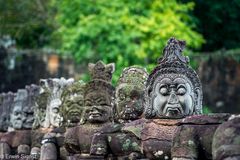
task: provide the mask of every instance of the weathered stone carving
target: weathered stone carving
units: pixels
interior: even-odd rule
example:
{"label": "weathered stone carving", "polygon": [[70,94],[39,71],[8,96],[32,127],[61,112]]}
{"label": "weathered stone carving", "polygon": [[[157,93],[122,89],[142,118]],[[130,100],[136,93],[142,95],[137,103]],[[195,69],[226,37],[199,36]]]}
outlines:
{"label": "weathered stone carving", "polygon": [[32,127],[33,129],[37,129],[44,126],[44,120],[46,115],[46,111],[48,100],[50,96],[50,89],[48,84],[48,80],[46,79],[40,79],[39,83],[40,85],[39,94],[36,98],[36,105],[34,109],[34,118],[35,116],[34,122]]}
{"label": "weathered stone carving", "polygon": [[200,159],[212,159],[212,148],[213,136],[218,126],[221,124],[229,118],[230,114],[225,114],[220,114],[198,115],[191,116],[184,119],[182,121],[179,125],[174,136],[172,148],[172,158],[175,160],[179,160]]}
{"label": "weathered stone carving", "polygon": [[15,98],[14,99],[14,104],[12,108],[12,110],[10,114],[10,127],[12,127],[7,130],[12,131],[12,128],[16,130],[24,128],[23,127],[23,119],[24,121],[23,114],[23,107],[27,105],[27,97],[28,95],[27,90],[23,89],[19,89],[16,94]]}
{"label": "weathered stone carving", "polygon": [[189,115],[198,114],[202,113],[202,91],[200,81],[196,73],[188,64],[189,60],[188,57],[183,56],[182,52],[185,46],[185,42],[174,39],[176,38],[171,38],[168,43],[163,52],[164,56],[158,62],[158,66],[154,68],[154,69],[149,76],[147,83],[146,102],[146,108],[145,112],[146,118],[181,118]]}
{"label": "weathered stone carving", "polygon": [[105,65],[103,62],[99,61],[95,64],[89,64],[89,70],[92,80],[86,84],[84,96],[84,101],[85,109],[82,121],[82,125],[68,129],[66,133],[65,140],[65,147],[70,154],[74,157],[80,159],[93,158],[95,157],[89,157],[91,141],[94,133],[98,132],[103,126],[109,125],[110,121],[112,118],[112,111],[114,99],[114,88],[111,84],[112,73],[114,72],[114,64],[109,64]]}
{"label": "weathered stone carving", "polygon": [[117,121],[121,123],[125,122],[129,122],[133,120],[139,119],[143,112],[144,108],[143,98],[144,98],[145,85],[148,75],[148,74],[144,68],[138,67],[128,67],[123,70],[122,74],[121,74],[116,87],[116,103]]}
{"label": "weathered stone carving", "polygon": [[36,101],[36,105],[34,109],[34,118],[35,116],[34,122],[32,128],[33,128],[31,136],[32,142],[31,155],[37,158],[37,160],[40,156],[41,141],[44,135],[44,134],[48,132],[48,128],[43,128],[46,114],[47,103],[48,103],[50,95],[51,94],[49,84],[48,82],[52,80],[44,79],[40,79],[39,83],[40,85],[39,92],[39,96],[37,96]]}
{"label": "weathered stone carving", "polygon": [[140,158],[143,156],[137,153],[141,151],[139,139],[135,137],[130,134],[121,133],[121,130],[124,125],[122,124],[138,119],[140,119],[144,109],[143,105],[144,105],[143,101],[145,88],[145,83],[148,75],[144,68],[138,67],[129,67],[124,69],[118,81],[116,88],[116,117],[115,115],[116,122],[121,124],[111,124],[101,129],[99,133],[95,134],[92,141],[91,150],[91,154],[101,156],[103,158],[107,156],[110,158],[108,154],[109,154],[110,149],[113,157],[124,158],[126,159],[130,157],[134,158]]}
{"label": "weathered stone carving", "polygon": [[[2,136],[0,146],[1,154],[0,152],[1,157],[3,157],[16,154],[30,154],[31,138],[31,131],[29,127],[28,130],[23,130],[26,129],[22,127],[27,126],[26,123],[28,123],[28,119],[25,115],[23,108],[28,105],[27,102],[28,94],[27,90],[23,89],[19,89],[16,94],[13,105],[11,109],[10,118],[10,126],[9,130],[12,132],[8,132]],[[23,146],[27,146],[25,147],[23,149]]]}
{"label": "weathered stone carving", "polygon": [[60,109],[60,114],[62,118],[63,116],[63,123],[62,127],[54,129],[49,133],[45,135],[42,141],[41,154],[41,160],[50,159],[58,159],[58,160],[67,158],[68,154],[64,147],[63,146],[64,138],[65,140],[64,134],[67,128],[69,127],[73,127],[79,124],[81,119],[83,110],[84,110],[83,101],[84,85],[85,85],[82,81],[80,82],[76,82],[69,86],[64,89],[61,98],[62,103]]}
{"label": "weathered stone carving", "polygon": [[59,112],[60,111],[61,101],[61,95],[63,91],[64,88],[72,84],[74,80],[72,79],[67,79],[67,80],[63,78],[60,79],[54,78],[50,80],[49,81],[49,88],[51,92],[48,102],[46,110],[46,114],[44,124],[44,128],[51,128],[58,127],[61,125],[62,119]]}
{"label": "weathered stone carving", "polygon": [[240,115],[233,115],[235,116],[231,116],[227,122],[225,122],[218,127],[213,137],[212,151],[213,153],[213,160],[236,160],[240,159]]}
{"label": "weathered stone carving", "polygon": [[60,109],[60,112],[63,118],[63,125],[66,127],[73,127],[80,123],[84,109],[84,100],[83,96],[84,92],[85,84],[83,81],[79,81],[74,83],[65,89],[64,90],[61,97],[62,103],[62,105]]}
{"label": "weathered stone carving", "polygon": [[44,135],[59,127],[62,123],[62,118],[59,111],[60,111],[61,101],[61,95],[63,91],[64,88],[72,84],[73,83],[73,79],[67,79],[63,78],[59,79],[55,78],[51,78],[47,79],[44,79],[40,80],[40,91],[39,96],[36,101],[37,101],[37,105],[34,112],[36,118],[33,125],[34,129],[32,132],[32,144],[31,155],[38,157],[40,156],[40,152],[41,142]]}
{"label": "weathered stone carving", "polygon": [[29,86],[27,86],[25,87],[27,91],[27,98],[26,105],[24,105],[22,110],[23,114],[23,128],[26,129],[31,129],[34,121],[34,108],[36,108],[36,100],[39,94],[39,86],[33,84]]}
{"label": "weathered stone carving", "polygon": [[[149,75],[146,86],[145,99],[145,116],[147,119],[142,118],[126,124],[121,127],[121,132],[116,132],[116,136],[118,134],[125,138],[116,138],[118,137],[111,138],[112,135],[108,134],[106,136],[111,139],[104,143],[101,143],[101,136],[95,135],[91,150],[91,154],[101,156],[105,156],[114,150],[118,150],[119,154],[114,152],[117,156],[126,155],[124,156],[135,155],[135,158],[141,158],[145,157],[151,159],[170,159],[171,155],[171,144],[175,130],[181,119],[178,119],[190,115],[202,113],[202,93],[200,81],[196,73],[188,64],[188,58],[183,56],[182,53],[186,42],[171,38],[168,43],[163,52],[163,58],[159,59],[158,64]],[[95,138],[99,143],[94,144]],[[124,145],[127,145],[126,149],[124,149]],[[108,146],[113,147],[109,150]]]}
{"label": "weathered stone carving", "polygon": [[[1,96],[0,113],[0,129],[1,135],[8,130],[9,125],[10,115],[11,106],[13,105],[14,95],[12,92],[7,92],[9,93],[2,93]],[[0,137],[1,139],[1,136]]]}

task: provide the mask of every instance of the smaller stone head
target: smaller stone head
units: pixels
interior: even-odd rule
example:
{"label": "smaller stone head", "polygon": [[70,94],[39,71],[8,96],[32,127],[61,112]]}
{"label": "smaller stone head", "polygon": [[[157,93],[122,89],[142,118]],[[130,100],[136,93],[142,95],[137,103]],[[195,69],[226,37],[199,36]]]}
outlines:
{"label": "smaller stone head", "polygon": [[10,126],[11,124],[12,128],[17,129],[22,129],[23,127],[23,121],[25,121],[25,118],[23,114],[23,108],[27,103],[27,90],[23,89],[18,89],[18,90],[15,97],[14,98],[14,103],[12,107],[12,110],[10,116]]}
{"label": "smaller stone head", "polygon": [[82,81],[78,81],[80,82],[75,82],[71,85],[65,88],[63,91],[61,98],[62,102],[62,106],[60,107],[60,111],[63,118],[63,123],[68,126],[74,125],[80,122],[82,118],[82,114],[84,110],[84,98],[83,100],[84,89],[85,83]]}
{"label": "smaller stone head", "polygon": [[64,88],[72,84],[74,80],[72,79],[66,79],[62,78],[60,79],[55,78],[51,79],[48,79],[48,83],[50,94],[48,101],[46,112],[46,114],[44,126],[45,128],[54,127],[60,127],[63,118],[61,117],[60,112],[60,107],[62,103],[61,99],[61,95],[63,91]]}
{"label": "smaller stone head", "polygon": [[39,84],[39,92],[37,97],[35,97],[35,103],[36,101],[34,108],[34,114],[35,120],[34,118],[33,128],[36,129],[44,126],[44,123],[46,115],[46,110],[48,102],[50,95],[50,90],[49,86],[48,81],[47,79],[40,79]]}
{"label": "smaller stone head", "polygon": [[146,82],[148,75],[148,74],[144,68],[138,67],[128,67],[123,70],[122,74],[121,74],[116,87],[116,95],[115,93],[116,101],[116,111],[119,119],[126,120],[134,120],[138,119],[142,115],[144,108],[144,101],[143,103]]}
{"label": "smaller stone head", "polygon": [[202,113],[202,90],[200,81],[195,71],[188,65],[189,61],[188,57],[183,56],[182,52],[185,46],[185,42],[171,38],[168,43],[163,52],[164,56],[159,60],[158,64],[151,73],[148,78],[147,83],[147,88],[145,96],[146,102],[146,107],[145,114],[146,118],[181,118],[189,115],[198,114]]}
{"label": "smaller stone head", "polygon": [[114,71],[114,64],[109,64],[105,65],[103,62],[99,61],[95,64],[89,64],[89,72],[91,73],[92,79],[91,81],[86,84],[86,89],[84,95],[84,102],[86,109],[85,107],[84,120],[85,120],[90,123],[104,123],[108,121],[112,118],[112,112],[114,97],[114,90],[115,90],[111,83],[111,78]]}
{"label": "smaller stone head", "polygon": [[6,132],[8,129],[9,125],[10,121],[9,123],[10,115],[10,111],[13,104],[14,98],[14,94],[11,92],[7,92],[9,93],[3,93],[0,95],[1,99],[0,110],[0,131]]}
{"label": "smaller stone head", "polygon": [[25,88],[27,91],[27,100],[26,105],[23,106],[23,128],[27,129],[31,129],[34,121],[34,108],[36,108],[36,98],[39,94],[39,86],[33,84],[31,85],[25,87]]}

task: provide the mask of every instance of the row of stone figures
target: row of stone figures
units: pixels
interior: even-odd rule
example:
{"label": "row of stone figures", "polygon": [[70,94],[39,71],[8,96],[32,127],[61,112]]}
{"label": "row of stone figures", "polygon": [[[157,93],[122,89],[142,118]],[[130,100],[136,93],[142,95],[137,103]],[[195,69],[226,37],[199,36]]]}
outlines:
{"label": "row of stone figures", "polygon": [[100,61],[95,64],[89,64],[89,71],[92,79],[86,83],[63,78],[41,79],[39,86],[31,85],[14,93],[4,93],[0,95],[0,159],[32,159],[50,160],[113,159],[122,160],[133,159],[161,159],[188,160],[193,159],[240,160],[240,117],[224,113],[207,115],[202,115],[202,90],[200,81],[197,74],[189,65],[189,59],[182,54],[186,42],[171,37],[163,51],[163,57],[159,59],[155,68],[148,74],[144,68],[133,66],[124,69],[117,83],[116,88],[111,84],[112,75],[114,71],[114,64],[105,64]]}

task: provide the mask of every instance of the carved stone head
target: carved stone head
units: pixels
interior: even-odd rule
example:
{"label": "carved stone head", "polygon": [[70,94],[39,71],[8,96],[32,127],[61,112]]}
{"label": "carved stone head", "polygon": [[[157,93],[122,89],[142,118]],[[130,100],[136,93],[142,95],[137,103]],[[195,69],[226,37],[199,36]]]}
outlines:
{"label": "carved stone head", "polygon": [[84,121],[86,121],[90,123],[103,123],[109,121],[112,115],[112,110],[114,98],[114,88],[111,83],[112,74],[114,71],[114,64],[109,64],[105,65],[103,62],[99,61],[95,64],[89,64],[89,71],[91,75],[92,79],[91,81],[86,84],[86,89],[84,95],[84,103],[86,108],[85,110],[84,117]]}
{"label": "carved stone head", "polygon": [[122,74],[121,74],[116,87],[116,95],[115,93],[116,101],[116,111],[119,119],[122,120],[134,120],[138,119],[142,115],[144,108],[144,103],[143,103],[145,87],[148,74],[144,68],[138,67],[128,67],[123,70]]}
{"label": "carved stone head", "polygon": [[22,129],[23,127],[23,120],[24,122],[23,108],[26,104],[27,106],[27,90],[23,89],[18,89],[18,90],[15,97],[14,98],[14,104],[13,104],[10,116],[10,126],[14,129]]}
{"label": "carved stone head", "polygon": [[7,92],[9,93],[3,93],[0,95],[1,99],[0,110],[0,131],[5,132],[8,130],[9,125],[10,121],[9,123],[10,116],[11,106],[13,105],[14,95],[12,92]]}
{"label": "carved stone head", "polygon": [[48,102],[50,95],[50,90],[49,86],[48,81],[47,79],[40,79],[39,84],[39,94],[36,98],[36,106],[34,108],[34,117],[35,117],[33,125],[33,129],[37,129],[37,128],[45,126],[44,125],[44,123],[46,115],[46,110]]}
{"label": "carved stone head", "polygon": [[61,125],[62,119],[61,115],[60,114],[60,107],[62,103],[61,99],[61,95],[63,91],[64,88],[72,84],[74,80],[72,79],[66,79],[62,78],[60,79],[54,78],[52,79],[48,79],[48,85],[50,93],[50,95],[47,103],[46,114],[45,118],[44,125],[45,128],[54,127],[58,127]]}
{"label": "carved stone head", "polygon": [[189,115],[200,114],[202,113],[202,90],[200,81],[195,71],[188,65],[189,61],[188,57],[183,56],[182,52],[185,46],[185,42],[171,38],[168,42],[166,46],[163,51],[163,58],[159,59],[158,64],[153,70],[150,74],[147,81],[147,89],[145,97],[146,103],[145,114],[146,118],[181,118]]}
{"label": "carved stone head", "polygon": [[83,100],[84,89],[85,83],[82,81],[78,81],[80,82],[76,82],[69,86],[64,89],[61,97],[62,103],[62,105],[60,111],[63,118],[63,121],[64,125],[69,126],[74,126],[78,123],[79,123],[82,118],[82,114],[84,110],[84,98]]}
{"label": "carved stone head", "polygon": [[27,91],[27,101],[26,105],[23,106],[23,111],[22,109],[23,115],[23,128],[27,129],[31,129],[34,121],[34,109],[36,106],[36,98],[39,94],[39,86],[33,84],[29,86],[27,86],[25,87]]}

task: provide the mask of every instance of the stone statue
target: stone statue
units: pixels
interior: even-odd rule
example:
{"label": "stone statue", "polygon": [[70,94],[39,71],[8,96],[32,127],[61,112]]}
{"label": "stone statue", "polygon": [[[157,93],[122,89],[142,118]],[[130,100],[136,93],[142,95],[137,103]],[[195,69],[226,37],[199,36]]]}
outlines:
{"label": "stone statue", "polygon": [[199,78],[195,71],[188,65],[189,61],[188,57],[183,57],[182,52],[185,46],[185,42],[174,39],[176,38],[171,38],[168,42],[167,46],[164,49],[164,54],[163,58],[159,59],[159,64],[154,69],[149,76],[147,83],[146,102],[146,110],[145,112],[146,118],[181,118],[189,115],[200,114],[202,113],[202,90]]}
{"label": "stone statue", "polygon": [[[171,144],[175,130],[181,119],[186,116],[202,113],[202,91],[200,81],[195,71],[188,65],[189,61],[187,57],[183,56],[182,52],[185,46],[185,42],[171,38],[164,49],[162,58],[158,60],[158,65],[152,70],[147,80],[144,99],[145,105],[145,118],[139,119],[123,125],[120,133],[115,133],[129,138],[121,140],[111,139],[116,145],[112,145],[111,152],[118,147],[115,146],[120,146],[119,149],[123,155],[128,155],[135,158],[162,159],[170,159],[171,155]],[[100,155],[106,156],[106,149],[106,143],[94,148],[94,143],[90,154],[102,156]]]}
{"label": "stone statue", "polygon": [[[41,127],[43,127],[46,113],[46,109],[49,97],[50,97],[50,89],[48,84],[48,80],[46,79],[40,79],[39,84],[39,94],[36,98],[36,106],[34,108],[34,118],[35,116],[34,122],[32,127],[33,129],[37,129]],[[51,81],[50,79],[49,81]]]}
{"label": "stone statue", "polygon": [[63,118],[63,125],[66,127],[74,127],[80,123],[84,109],[84,101],[83,96],[85,87],[85,83],[82,81],[78,81],[80,82],[76,82],[69,86],[65,89],[64,90],[61,97],[62,101],[62,105],[60,109],[60,112]]}
{"label": "stone statue", "polygon": [[49,133],[53,130],[61,126],[62,122],[62,118],[59,111],[60,111],[61,101],[61,95],[64,89],[68,86],[72,84],[74,80],[73,79],[57,78],[51,78],[47,79],[41,79],[40,82],[40,90],[38,98],[36,100],[37,104],[34,113],[36,118],[33,125],[32,138],[32,144],[31,155],[36,156],[34,157],[39,157],[40,155],[41,149],[40,151],[41,145],[42,140],[44,136],[44,135]]}
{"label": "stone statue", "polygon": [[240,115],[234,115],[230,117],[228,121],[221,124],[217,129],[213,137],[212,148],[213,156],[213,160],[239,160],[240,158]]}
{"label": "stone statue", "polygon": [[114,88],[111,83],[112,74],[114,71],[114,64],[109,64],[105,65],[103,62],[99,61],[95,64],[89,64],[89,70],[92,80],[86,84],[84,95],[84,104],[85,108],[82,119],[82,125],[78,126],[68,129],[65,135],[65,147],[70,154],[75,158],[80,159],[95,159],[89,156],[90,151],[90,147],[93,135],[97,132],[103,127],[110,124],[112,119],[112,111],[114,100]]}
{"label": "stone statue", "polygon": [[148,74],[144,68],[138,67],[129,67],[124,69],[118,81],[116,88],[116,108],[115,119],[116,123],[102,128],[100,133],[95,134],[92,141],[91,150],[91,155],[98,155],[101,160],[100,155],[103,158],[112,154],[112,157],[125,158],[137,156],[139,158],[141,157],[135,153],[136,151],[140,152],[140,142],[137,138],[132,136],[128,134],[122,133],[121,130],[125,123],[130,122],[137,119],[140,119],[144,109],[143,105],[144,105],[143,99],[144,97],[145,85],[147,78]]}
{"label": "stone statue", "polygon": [[172,152],[171,150],[173,160],[186,160],[199,159],[209,160],[213,158],[212,155],[212,147],[213,137],[215,132],[219,125],[228,120],[230,114],[222,113],[217,113],[219,114],[198,115],[190,116],[182,120],[176,130],[173,141],[172,148]]}
{"label": "stone statue", "polygon": [[49,80],[49,85],[51,93],[51,94],[49,98],[49,103],[47,104],[45,120],[44,124],[44,128],[49,128],[60,127],[62,119],[62,118],[59,111],[60,111],[60,107],[62,102],[61,99],[61,95],[63,91],[64,88],[72,84],[75,81],[72,79],[68,79],[60,78],[62,79],[53,78],[50,82]]}
{"label": "stone statue", "polygon": [[25,87],[27,91],[27,100],[26,105],[24,105],[22,110],[23,114],[23,128],[26,129],[32,129],[32,127],[34,120],[34,108],[36,108],[36,100],[39,94],[39,88],[40,90],[39,86],[38,86],[34,84],[33,84],[29,86],[27,86]]}
{"label": "stone statue", "polygon": [[40,155],[41,141],[44,135],[44,134],[48,132],[48,128],[43,128],[46,114],[47,103],[48,103],[50,95],[51,94],[49,84],[48,82],[52,80],[50,79],[40,79],[39,84],[40,88],[39,90],[39,94],[36,98],[36,105],[34,108],[34,117],[35,117],[32,128],[33,129],[32,131],[31,140],[32,138],[31,154],[32,156],[37,158],[38,160],[40,157]]}
{"label": "stone statue", "polygon": [[27,90],[23,89],[18,89],[16,96],[14,99],[14,107],[13,105],[12,110],[10,116],[10,128],[8,129],[9,131],[21,129],[23,128],[23,119],[24,121],[23,114],[23,108],[27,103],[27,97],[28,95]]}
{"label": "stone statue", "polygon": [[24,122],[26,123],[26,119],[27,119],[24,114],[23,109],[27,104],[28,93],[26,89],[19,89],[16,94],[13,105],[11,109],[10,118],[10,124],[9,131],[11,132],[8,132],[2,136],[0,146],[1,153],[0,153],[2,157],[9,155],[22,154],[30,154],[31,136],[31,128],[27,129],[29,130],[24,130],[23,126],[25,125]]}
{"label": "stone statue", "polygon": [[116,96],[115,94],[116,100],[116,105],[117,121],[121,123],[124,123],[129,122],[133,120],[139,119],[142,114],[144,109],[143,105],[144,105],[143,101],[145,88],[145,84],[148,76],[148,74],[145,69],[144,69],[140,67],[129,67],[124,69],[117,83],[116,90]]}
{"label": "stone statue", "polygon": [[61,128],[58,128],[53,130],[49,133],[45,135],[42,141],[41,154],[41,160],[50,159],[48,158],[61,160],[63,159],[67,159],[68,154],[64,147],[63,148],[64,136],[64,132],[65,134],[67,128],[69,127],[73,127],[79,125],[82,115],[83,110],[84,110],[83,100],[84,86],[86,84],[81,81],[79,82],[75,82],[64,89],[61,98],[62,103],[60,107],[60,114],[63,119],[62,123],[63,123]]}
{"label": "stone statue", "polygon": [[0,100],[1,98],[0,102],[1,100],[0,109],[0,140],[1,138],[1,137],[4,133],[8,131],[10,116],[10,112],[12,104],[13,106],[14,94],[11,92],[7,92],[9,93],[4,93],[0,94]]}

